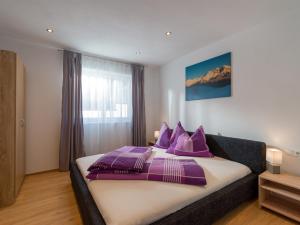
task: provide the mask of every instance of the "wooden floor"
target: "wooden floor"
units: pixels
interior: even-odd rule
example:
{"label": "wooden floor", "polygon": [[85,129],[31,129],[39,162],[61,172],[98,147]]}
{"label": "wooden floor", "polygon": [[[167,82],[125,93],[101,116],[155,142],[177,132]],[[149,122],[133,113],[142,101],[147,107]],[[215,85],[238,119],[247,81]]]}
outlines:
{"label": "wooden floor", "polygon": [[[69,173],[64,172],[49,172],[45,173],[32,175],[26,177],[23,186],[15,204],[5,208],[0,208],[0,225],[80,225],[82,224],[74,195],[69,178]],[[216,223],[213,225],[288,225],[297,224],[297,223],[275,214],[271,213],[270,211],[259,209],[257,201],[255,200],[244,204],[235,210],[232,211]]]}

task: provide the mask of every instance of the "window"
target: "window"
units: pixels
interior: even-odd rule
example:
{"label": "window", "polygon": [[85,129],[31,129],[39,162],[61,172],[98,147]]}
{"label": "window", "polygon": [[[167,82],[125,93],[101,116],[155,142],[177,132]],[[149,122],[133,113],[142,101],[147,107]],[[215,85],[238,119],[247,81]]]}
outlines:
{"label": "window", "polygon": [[84,56],[82,64],[82,91],[83,113],[84,123],[100,123],[123,122],[131,122],[132,118],[132,78],[130,65],[116,62],[108,61],[96,58]]}

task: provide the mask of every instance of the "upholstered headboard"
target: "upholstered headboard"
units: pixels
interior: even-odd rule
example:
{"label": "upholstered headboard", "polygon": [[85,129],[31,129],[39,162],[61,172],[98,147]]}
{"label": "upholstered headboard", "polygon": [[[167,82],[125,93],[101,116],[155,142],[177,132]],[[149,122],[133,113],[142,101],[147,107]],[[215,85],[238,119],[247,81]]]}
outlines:
{"label": "upholstered headboard", "polygon": [[262,142],[248,140],[221,136],[213,135],[206,135],[208,145],[211,151],[214,155],[234,161],[241,163],[247,166],[251,169],[253,173],[258,174],[262,173],[265,169],[266,165],[266,144]]}
{"label": "upholstered headboard", "polygon": [[259,174],[265,171],[266,165],[266,144],[263,142],[254,141],[243,139],[234,138],[222,136],[207,134],[206,137],[208,146],[210,150],[214,155],[234,161],[241,163],[247,166],[251,169],[254,174]]}

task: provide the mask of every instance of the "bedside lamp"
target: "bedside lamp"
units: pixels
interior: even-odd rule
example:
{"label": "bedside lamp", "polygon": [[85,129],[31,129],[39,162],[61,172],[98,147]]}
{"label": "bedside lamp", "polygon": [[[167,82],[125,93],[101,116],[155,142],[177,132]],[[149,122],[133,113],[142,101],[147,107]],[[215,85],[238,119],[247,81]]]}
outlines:
{"label": "bedside lamp", "polygon": [[154,131],[154,137],[156,142],[159,137],[160,133],[160,132],[161,131]]}
{"label": "bedside lamp", "polygon": [[275,148],[268,148],[267,150],[267,154],[266,158],[267,162],[267,170],[272,173],[275,174],[280,174],[280,166],[282,163],[282,152],[279,150]]}

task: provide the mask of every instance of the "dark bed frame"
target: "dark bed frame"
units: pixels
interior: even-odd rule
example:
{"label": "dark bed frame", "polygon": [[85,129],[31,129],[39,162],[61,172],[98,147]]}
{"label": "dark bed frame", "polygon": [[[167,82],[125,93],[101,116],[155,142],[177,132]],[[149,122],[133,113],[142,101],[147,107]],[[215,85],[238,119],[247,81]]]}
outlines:
{"label": "dark bed frame", "polygon": [[[266,144],[262,142],[212,135],[206,135],[208,145],[212,153],[217,156],[241,163],[249,167],[252,171],[252,173],[209,195],[151,224],[152,225],[210,225],[228,212],[244,202],[257,197],[258,189],[258,175],[265,170]],[[79,207],[82,219],[85,225],[106,225],[106,224],[94,201],[82,176],[75,162],[70,164],[70,175],[72,184]]]}

